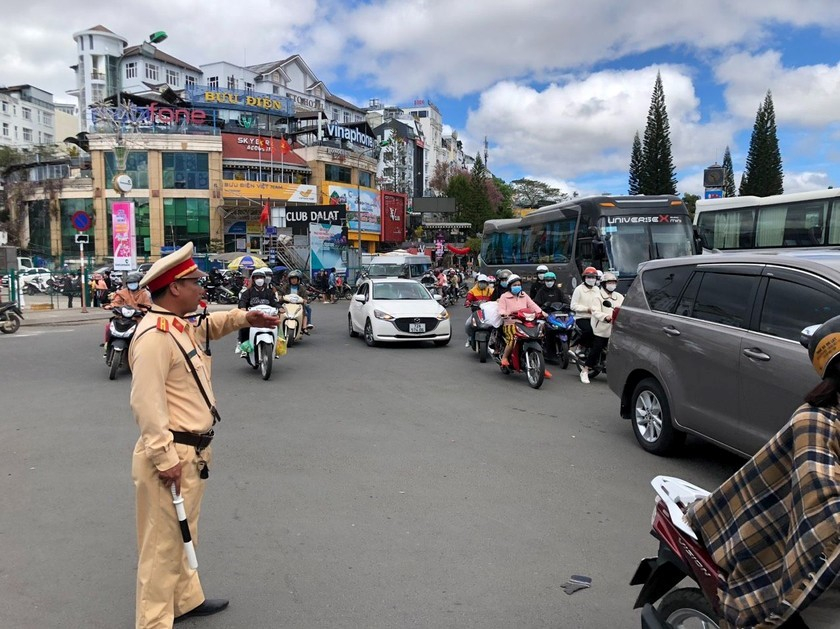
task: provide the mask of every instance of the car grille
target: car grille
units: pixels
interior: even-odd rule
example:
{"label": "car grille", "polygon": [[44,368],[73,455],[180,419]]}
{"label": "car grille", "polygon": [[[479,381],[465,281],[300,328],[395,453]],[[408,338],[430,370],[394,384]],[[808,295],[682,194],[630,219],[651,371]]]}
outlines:
{"label": "car grille", "polygon": [[421,317],[413,318],[410,317],[406,318],[396,318],[393,322],[400,331],[408,333],[410,328],[410,324],[420,323],[425,324],[425,332],[428,333],[434,330],[437,326],[439,322],[438,319],[431,317]]}

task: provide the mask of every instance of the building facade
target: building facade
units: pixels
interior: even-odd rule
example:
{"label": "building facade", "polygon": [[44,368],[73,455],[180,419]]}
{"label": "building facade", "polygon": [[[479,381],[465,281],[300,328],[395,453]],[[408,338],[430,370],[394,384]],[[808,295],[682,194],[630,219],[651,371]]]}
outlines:
{"label": "building facade", "polygon": [[39,145],[50,145],[56,143],[56,113],[52,94],[31,85],[20,85],[10,87],[0,88],[0,146],[8,146],[19,149],[31,149]]}

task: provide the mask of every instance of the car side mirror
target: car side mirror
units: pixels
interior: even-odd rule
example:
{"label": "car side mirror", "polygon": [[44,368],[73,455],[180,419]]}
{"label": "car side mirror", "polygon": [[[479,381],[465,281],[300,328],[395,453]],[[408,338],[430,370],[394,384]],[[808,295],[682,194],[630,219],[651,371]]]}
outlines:
{"label": "car side mirror", "polygon": [[354,295],[354,300],[360,303],[365,303],[366,299],[364,295],[362,294],[358,294]]}
{"label": "car side mirror", "polygon": [[434,299],[439,302],[442,300],[442,295],[436,293],[432,295]]}
{"label": "car side mirror", "polygon": [[821,325],[812,325],[805,328],[801,331],[800,338],[800,342],[807,350],[813,336],[817,330]]}

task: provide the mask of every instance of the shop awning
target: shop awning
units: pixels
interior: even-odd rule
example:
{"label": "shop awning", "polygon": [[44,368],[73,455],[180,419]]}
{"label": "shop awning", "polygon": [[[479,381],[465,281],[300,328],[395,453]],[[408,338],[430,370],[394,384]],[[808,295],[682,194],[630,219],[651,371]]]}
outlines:
{"label": "shop awning", "polygon": [[433,222],[429,223],[425,222],[421,225],[426,228],[443,229],[467,229],[472,228],[472,223],[461,223],[439,222]]}

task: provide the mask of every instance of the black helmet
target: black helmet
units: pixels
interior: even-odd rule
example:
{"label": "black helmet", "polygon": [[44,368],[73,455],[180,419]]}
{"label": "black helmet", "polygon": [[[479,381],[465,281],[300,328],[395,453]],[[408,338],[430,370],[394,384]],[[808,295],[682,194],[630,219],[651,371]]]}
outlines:
{"label": "black helmet", "polygon": [[302,282],[303,275],[301,271],[297,270],[294,270],[290,272],[288,276],[289,280],[293,278],[297,278],[299,282]]}
{"label": "black helmet", "polygon": [[808,348],[809,359],[820,378],[825,378],[830,369],[838,366],[835,360],[840,354],[840,316],[836,316],[819,326],[811,326],[805,330],[811,332],[811,336],[804,335],[800,342]]}
{"label": "black helmet", "polygon": [[135,283],[139,284],[143,276],[141,273],[135,271],[130,273],[126,277],[126,284],[130,284]]}

